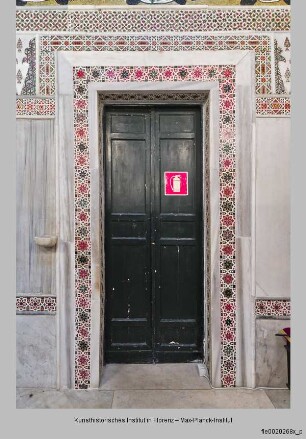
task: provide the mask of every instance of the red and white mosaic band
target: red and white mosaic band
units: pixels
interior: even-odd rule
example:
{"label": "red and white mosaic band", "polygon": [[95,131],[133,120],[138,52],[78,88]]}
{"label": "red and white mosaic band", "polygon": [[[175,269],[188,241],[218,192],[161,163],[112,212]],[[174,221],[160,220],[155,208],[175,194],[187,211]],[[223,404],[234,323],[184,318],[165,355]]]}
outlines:
{"label": "red and white mosaic band", "polygon": [[57,300],[55,296],[20,296],[16,298],[16,313],[23,314],[32,313],[39,314],[43,313],[44,314],[55,314],[57,309]]}

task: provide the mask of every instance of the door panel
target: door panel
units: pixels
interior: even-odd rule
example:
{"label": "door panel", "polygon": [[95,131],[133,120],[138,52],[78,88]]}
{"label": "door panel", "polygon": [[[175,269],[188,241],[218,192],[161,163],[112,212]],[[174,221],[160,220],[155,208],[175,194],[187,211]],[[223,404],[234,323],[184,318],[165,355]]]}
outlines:
{"label": "door panel", "polygon": [[[155,140],[158,168],[156,172],[159,176],[160,185],[156,187],[156,206],[155,210],[157,229],[156,245],[158,253],[155,294],[156,298],[155,322],[156,330],[156,336],[155,343],[157,356],[164,361],[184,361],[198,358],[201,347],[201,282],[201,227],[202,206],[201,199],[200,115],[199,111],[175,110],[170,113],[168,109],[156,111],[156,136]],[[181,172],[188,172],[188,196],[165,196],[163,176],[166,171]]]}
{"label": "door panel", "polygon": [[106,179],[106,244],[105,248],[106,256],[106,361],[134,361],[139,360],[152,361],[151,283],[150,274],[151,259],[150,238],[150,196],[148,180],[150,176],[150,120],[149,113],[135,110],[132,115],[129,111],[110,111],[106,113],[106,167],[105,171]]}
{"label": "door panel", "polygon": [[[145,187],[146,171],[145,167],[146,159],[146,145],[144,140],[124,140],[112,139],[111,151],[112,159],[112,173],[111,177],[112,183],[112,213],[125,213],[129,212],[138,213],[146,213],[146,198]],[[137,173],[135,176],[135,169],[137,169]]]}
{"label": "door panel", "polygon": [[[106,362],[133,362],[190,361],[202,358],[203,322],[202,307],[203,300],[202,287],[202,205],[201,152],[201,121],[200,110],[195,107],[145,107],[109,107],[106,111],[105,121],[106,228],[106,326]],[[188,172],[188,195],[165,196],[164,172]]]}

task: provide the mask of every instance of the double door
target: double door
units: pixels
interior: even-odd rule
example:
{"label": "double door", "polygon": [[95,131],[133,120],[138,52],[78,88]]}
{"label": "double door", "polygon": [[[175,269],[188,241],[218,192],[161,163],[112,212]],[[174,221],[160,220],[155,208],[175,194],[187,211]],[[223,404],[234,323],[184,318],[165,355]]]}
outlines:
{"label": "double door", "polygon": [[105,331],[105,362],[147,363],[156,362],[187,362],[202,358],[203,344],[203,308],[202,205],[202,183],[201,108],[180,106],[124,107],[105,107],[104,123],[105,129],[105,214],[106,308]]}

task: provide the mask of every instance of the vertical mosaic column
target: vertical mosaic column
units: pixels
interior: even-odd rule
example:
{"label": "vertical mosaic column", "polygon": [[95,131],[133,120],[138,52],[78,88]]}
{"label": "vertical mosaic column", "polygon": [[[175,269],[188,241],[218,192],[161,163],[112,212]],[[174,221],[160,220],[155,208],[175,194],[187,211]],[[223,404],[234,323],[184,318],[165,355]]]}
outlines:
{"label": "vertical mosaic column", "polygon": [[220,158],[220,279],[221,295],[220,300],[221,322],[221,338],[222,342],[221,357],[221,382],[224,387],[235,386],[236,378],[236,293],[235,240],[235,156],[236,152],[235,135],[235,71],[231,68],[227,68],[223,72],[219,85],[220,97],[220,139],[221,143]]}
{"label": "vertical mosaic column", "polygon": [[75,170],[75,313],[76,317],[75,328],[75,388],[84,389],[88,388],[90,384],[90,341],[91,319],[91,252],[90,229],[90,189],[89,156],[88,115],[88,89],[85,74],[83,70],[74,70],[75,91],[74,100],[74,112]]}

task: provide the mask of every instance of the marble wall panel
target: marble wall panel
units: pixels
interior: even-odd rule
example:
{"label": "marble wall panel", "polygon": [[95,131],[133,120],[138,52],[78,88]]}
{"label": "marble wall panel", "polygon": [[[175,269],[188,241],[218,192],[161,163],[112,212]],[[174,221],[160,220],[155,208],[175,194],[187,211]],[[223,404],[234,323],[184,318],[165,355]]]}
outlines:
{"label": "marble wall panel", "polygon": [[55,209],[55,158],[54,135],[54,122],[50,120],[34,120],[18,119],[16,124],[17,136],[16,172],[17,180],[17,208],[16,212],[17,224],[17,276],[16,281],[17,295],[36,294],[55,294],[55,247],[47,248],[38,246],[34,241],[34,237],[56,234]]}
{"label": "marble wall panel", "polygon": [[285,298],[290,297],[290,183],[289,179],[290,155],[290,119],[284,118],[262,118],[257,120],[256,180],[256,297]]}
{"label": "marble wall panel", "polygon": [[39,387],[56,388],[57,370],[56,347],[56,320],[55,316],[43,315],[36,316],[30,315],[16,315],[16,338],[17,342],[16,351],[16,383],[17,387]]}
{"label": "marble wall panel", "polygon": [[57,263],[57,278],[59,329],[59,354],[61,367],[59,373],[59,384],[61,388],[70,388],[73,386],[74,374],[72,365],[74,360],[74,328],[71,322],[75,321],[75,304],[73,291],[75,290],[74,277],[74,219],[73,215],[74,199],[74,159],[73,136],[73,124],[72,113],[68,111],[63,111],[64,106],[73,107],[71,96],[60,96],[59,100],[58,123],[57,128],[60,134],[57,139],[58,156],[57,167],[57,196],[58,202],[57,219],[59,226],[58,232]]}
{"label": "marble wall panel", "polygon": [[256,386],[273,387],[285,387],[288,381],[287,376],[287,358],[286,349],[284,348],[285,342],[282,337],[274,336],[282,328],[290,326],[290,320],[278,319],[256,319],[256,358],[255,362],[256,378]]}

